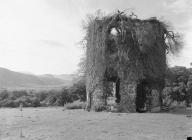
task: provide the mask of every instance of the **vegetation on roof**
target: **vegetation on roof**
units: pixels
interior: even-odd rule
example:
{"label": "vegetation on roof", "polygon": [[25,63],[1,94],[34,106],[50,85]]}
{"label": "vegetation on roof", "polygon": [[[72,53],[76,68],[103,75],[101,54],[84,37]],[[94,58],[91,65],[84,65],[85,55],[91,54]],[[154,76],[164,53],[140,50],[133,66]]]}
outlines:
{"label": "vegetation on roof", "polygon": [[[84,41],[86,45],[86,72],[88,75],[97,76],[97,77],[104,72],[107,66],[113,67],[114,71],[117,71],[120,78],[124,78],[128,76],[134,79],[141,79],[147,76],[153,78],[159,78],[164,77],[167,68],[166,59],[166,53],[170,53],[175,54],[179,52],[182,47],[182,43],[181,38],[179,34],[169,30],[169,26],[163,22],[154,17],[144,20],[139,19],[134,13],[128,15],[124,12],[118,12],[105,16],[99,12],[94,16],[90,16],[86,28],[86,35]],[[112,70],[110,73],[113,74]]]}

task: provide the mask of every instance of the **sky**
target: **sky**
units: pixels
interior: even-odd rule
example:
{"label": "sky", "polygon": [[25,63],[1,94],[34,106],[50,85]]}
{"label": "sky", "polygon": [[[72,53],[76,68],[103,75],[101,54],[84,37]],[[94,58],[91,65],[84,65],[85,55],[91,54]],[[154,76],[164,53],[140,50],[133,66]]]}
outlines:
{"label": "sky", "polygon": [[111,0],[0,0],[0,67],[2,67],[21,72],[28,72],[36,74],[69,74],[77,72],[79,62],[81,57],[83,57],[84,51],[80,43],[83,37],[83,30],[82,25],[88,14],[93,14],[99,9],[100,9],[107,14],[118,10],[126,10],[127,14],[132,11],[140,18],[143,19],[156,16],[157,18],[167,22],[172,26],[174,31],[182,33],[184,38],[184,47],[178,56],[168,56],[168,64],[172,66],[176,65],[189,67],[192,60],[192,0]]}

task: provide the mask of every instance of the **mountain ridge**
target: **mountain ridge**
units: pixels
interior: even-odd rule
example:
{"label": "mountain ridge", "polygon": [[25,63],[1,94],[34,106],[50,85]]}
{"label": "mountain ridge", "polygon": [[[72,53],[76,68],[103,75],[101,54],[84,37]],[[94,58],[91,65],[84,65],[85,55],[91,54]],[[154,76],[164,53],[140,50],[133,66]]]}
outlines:
{"label": "mountain ridge", "polygon": [[77,78],[77,75],[73,74],[63,74],[57,75],[49,74],[37,75],[29,73],[16,72],[5,68],[0,67],[0,87],[1,89],[12,88],[34,88],[45,87],[43,88],[50,87],[59,87],[66,86],[70,85],[73,81],[76,76]]}

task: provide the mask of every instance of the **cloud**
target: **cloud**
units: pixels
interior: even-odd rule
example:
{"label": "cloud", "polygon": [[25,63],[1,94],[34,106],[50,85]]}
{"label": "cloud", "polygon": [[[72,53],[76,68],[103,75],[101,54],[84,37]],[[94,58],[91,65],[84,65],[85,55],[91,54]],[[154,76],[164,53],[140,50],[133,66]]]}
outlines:
{"label": "cloud", "polygon": [[182,31],[185,27],[189,26],[187,25],[190,20],[192,17],[192,1],[190,0],[164,0],[165,15],[166,19],[171,21],[175,27],[181,29]]}
{"label": "cloud", "polygon": [[43,44],[43,45],[51,47],[65,47],[66,45],[60,42],[51,40],[38,40],[34,42],[38,43]]}
{"label": "cloud", "polygon": [[164,16],[166,21],[170,21],[177,30],[184,33],[186,42],[184,50],[181,53],[182,57],[174,60],[174,64],[186,64],[192,59],[190,53],[191,43],[192,21],[190,21],[192,17],[191,4],[191,0],[159,0],[158,2],[153,0],[16,0],[8,0],[4,1],[0,0],[0,65],[18,71],[30,71],[36,73],[68,73],[72,72],[76,69],[82,53],[77,44],[83,38],[82,25],[82,21],[86,19],[86,15],[94,13],[96,10],[101,9],[105,12],[109,13],[119,9],[121,10],[130,9],[126,12],[133,11],[137,14],[139,18],[148,18],[152,16],[156,16],[159,17]]}
{"label": "cloud", "polygon": [[192,1],[190,0],[166,0],[164,4],[165,4],[165,6],[173,12],[177,13],[181,13],[192,12]]}

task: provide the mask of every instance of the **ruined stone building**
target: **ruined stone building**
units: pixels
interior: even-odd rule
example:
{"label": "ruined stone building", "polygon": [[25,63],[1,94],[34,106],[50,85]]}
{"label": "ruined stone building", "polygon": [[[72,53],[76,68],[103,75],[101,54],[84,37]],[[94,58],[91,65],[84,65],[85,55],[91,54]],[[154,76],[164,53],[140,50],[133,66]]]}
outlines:
{"label": "ruined stone building", "polygon": [[149,90],[155,89],[159,91],[158,104],[161,105],[161,92],[164,87],[164,81],[167,69],[166,54],[169,50],[171,52],[177,51],[179,44],[176,39],[177,38],[172,32],[168,31],[168,27],[162,22],[155,18],[151,18],[144,20],[139,19],[133,14],[127,15],[122,12],[118,12],[108,16],[96,16],[89,20],[86,30],[86,38],[85,36],[86,44],[86,79],[87,105],[87,109],[90,110],[100,111],[104,110],[106,105],[107,91],[109,88],[109,82],[115,83],[116,93],[116,108],[121,112],[134,112],[143,108],[146,100],[146,88],[151,89]]}

